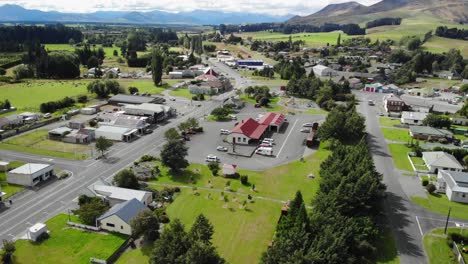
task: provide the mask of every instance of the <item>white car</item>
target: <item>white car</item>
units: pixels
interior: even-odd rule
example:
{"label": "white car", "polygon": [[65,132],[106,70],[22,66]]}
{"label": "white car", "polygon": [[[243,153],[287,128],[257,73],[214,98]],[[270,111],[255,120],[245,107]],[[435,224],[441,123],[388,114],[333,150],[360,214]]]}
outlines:
{"label": "white car", "polygon": [[220,132],[222,135],[229,135],[230,133],[230,131],[226,129],[221,129]]}
{"label": "white car", "polygon": [[208,162],[219,162],[220,160],[217,156],[210,154],[208,156],[207,154],[205,161]]}
{"label": "white car", "polygon": [[235,115],[231,115],[229,116],[231,120],[237,120],[237,117]]}
{"label": "white car", "polygon": [[274,139],[270,138],[264,138],[263,141],[266,141],[274,143]]}
{"label": "white car", "polygon": [[310,129],[308,128],[304,128],[300,129],[300,132],[307,133],[311,132],[310,131]]}
{"label": "white car", "polygon": [[301,126],[306,127],[313,127],[313,123],[305,123]]}
{"label": "white car", "polygon": [[228,150],[228,148],[223,146],[217,146],[216,150],[217,149],[219,151],[227,152]]}
{"label": "white car", "polygon": [[270,141],[265,141],[265,140],[260,143],[263,145],[267,145],[271,147],[271,145],[272,147],[274,143]]}

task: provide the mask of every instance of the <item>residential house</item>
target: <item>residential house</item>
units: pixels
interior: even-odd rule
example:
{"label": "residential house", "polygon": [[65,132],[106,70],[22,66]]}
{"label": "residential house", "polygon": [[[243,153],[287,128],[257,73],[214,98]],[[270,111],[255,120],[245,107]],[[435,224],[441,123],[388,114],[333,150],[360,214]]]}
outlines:
{"label": "residential house", "polygon": [[403,111],[401,117],[401,123],[409,125],[422,125],[423,120],[427,117],[428,113],[420,112],[413,112]]}
{"label": "residential house", "polygon": [[150,192],[130,189],[113,186],[109,185],[108,182],[100,181],[90,187],[89,189],[95,197],[99,197],[103,199],[108,202],[112,206],[129,200],[136,199],[143,204],[147,206],[152,202],[152,193]]}
{"label": "residential house", "polygon": [[11,184],[15,184],[25,186],[32,187],[40,183],[47,180],[54,175],[54,165],[48,164],[29,163],[24,165],[10,171],[6,173],[7,178],[7,182]]}
{"label": "residential house", "polygon": [[409,95],[416,96],[428,97],[432,97],[434,96],[434,92],[433,88],[425,87],[427,88],[418,88],[410,89],[408,92]]}
{"label": "residential house", "polygon": [[415,139],[424,140],[438,140],[444,138],[448,140],[453,140],[454,136],[452,132],[443,129],[439,129],[427,126],[410,126],[410,136]]}
{"label": "residential house", "polygon": [[356,78],[350,78],[348,81],[350,85],[350,88],[353,89],[360,89],[364,86],[363,85],[360,79]]}
{"label": "residential house", "polygon": [[441,170],[461,172],[464,168],[458,161],[454,156],[448,153],[440,151],[436,151],[432,152],[422,152],[422,158],[426,166],[431,173],[437,173]]}
{"label": "residential house", "polygon": [[392,94],[385,96],[383,100],[384,108],[387,112],[402,112],[405,108],[406,105],[404,101],[398,97]]}
{"label": "residential house", "polygon": [[25,123],[33,123],[39,120],[40,118],[40,114],[36,113],[28,112],[24,112],[18,115],[23,119],[24,124]]}
{"label": "residential house", "polygon": [[462,203],[468,203],[468,173],[464,172],[450,171],[443,170],[439,170],[437,178],[437,184],[436,182],[437,191],[440,192],[445,193],[450,201]]}
{"label": "residential house", "polygon": [[96,220],[100,228],[111,232],[115,232],[127,235],[132,235],[131,220],[133,219],[141,212],[149,208],[134,197],[133,199],[117,204],[113,206],[105,213],[99,217]]}
{"label": "residential house", "polygon": [[383,85],[382,92],[385,93],[392,93],[397,94],[400,88],[397,85],[393,84],[389,84],[384,86]]}
{"label": "residential house", "polygon": [[460,80],[462,79],[460,74],[456,71],[454,70],[452,71],[440,71],[435,73],[439,78],[451,80]]}
{"label": "residential house", "polygon": [[312,67],[313,72],[316,77],[329,77],[336,76],[337,74],[337,72],[326,66],[320,65],[315,65],[317,66]]}
{"label": "residential house", "polygon": [[236,66],[239,68],[243,68],[251,70],[256,70],[254,69],[262,70],[265,66],[264,62],[261,60],[252,60],[248,59],[250,60],[237,60],[236,62]]}
{"label": "residential house", "polygon": [[468,124],[468,118],[457,116],[453,116],[455,117],[451,117],[450,119],[452,123],[452,124],[457,125],[467,126]]}

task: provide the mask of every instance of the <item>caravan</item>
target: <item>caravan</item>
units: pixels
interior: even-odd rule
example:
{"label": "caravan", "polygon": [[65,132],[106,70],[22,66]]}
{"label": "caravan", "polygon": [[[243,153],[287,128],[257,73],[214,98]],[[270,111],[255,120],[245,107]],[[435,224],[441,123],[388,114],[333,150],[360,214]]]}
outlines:
{"label": "caravan", "polygon": [[257,154],[267,156],[273,156],[273,148],[271,147],[260,147],[254,152]]}

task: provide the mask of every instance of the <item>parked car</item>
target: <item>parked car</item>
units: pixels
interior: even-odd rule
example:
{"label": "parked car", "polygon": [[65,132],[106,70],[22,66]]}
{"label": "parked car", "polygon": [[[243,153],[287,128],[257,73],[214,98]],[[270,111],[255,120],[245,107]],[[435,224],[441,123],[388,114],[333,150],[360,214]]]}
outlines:
{"label": "parked car", "polygon": [[217,156],[210,154],[208,156],[207,154],[205,161],[208,162],[219,162],[220,160]]}
{"label": "parked car", "polygon": [[228,150],[228,148],[223,146],[217,146],[216,150],[217,149],[219,151],[227,152]]}
{"label": "parked car", "polygon": [[235,115],[231,115],[229,116],[231,120],[237,120],[237,117]]}
{"label": "parked car", "polygon": [[310,133],[310,128],[304,128],[300,129],[300,132],[306,133]]}
{"label": "parked car", "polygon": [[272,144],[270,143],[265,143],[263,142],[258,146],[263,147],[272,147]]}
{"label": "parked car", "polygon": [[145,129],[144,132],[144,134],[149,134],[153,133],[153,130],[149,129]]}
{"label": "parked car", "polygon": [[267,156],[271,156],[273,155],[273,151],[271,147],[260,147],[254,152],[257,154]]}
{"label": "parked car", "polygon": [[220,132],[220,134],[225,135],[229,135],[230,133],[230,131],[226,129],[221,129]]}
{"label": "parked car", "polygon": [[257,104],[254,105],[255,108],[260,108],[261,106],[261,105],[257,103]]}
{"label": "parked car", "polygon": [[274,143],[274,139],[272,138],[264,138],[263,141],[267,141],[273,143]]}
{"label": "parked car", "polygon": [[305,123],[301,126],[306,127],[313,127],[313,123]]}
{"label": "parked car", "polygon": [[51,116],[51,114],[49,113],[47,113],[42,116],[45,118],[50,118]]}
{"label": "parked car", "polygon": [[274,143],[270,141],[262,141],[261,144],[265,144],[271,146],[273,146]]}

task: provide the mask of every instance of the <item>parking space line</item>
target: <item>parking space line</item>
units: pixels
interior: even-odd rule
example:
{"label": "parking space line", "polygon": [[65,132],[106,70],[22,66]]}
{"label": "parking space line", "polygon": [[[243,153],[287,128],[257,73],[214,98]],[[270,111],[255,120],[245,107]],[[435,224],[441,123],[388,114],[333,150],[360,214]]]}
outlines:
{"label": "parking space line", "polygon": [[296,125],[299,120],[297,118],[293,126],[287,136],[282,145],[282,146],[279,151],[277,155],[276,156],[277,159],[280,155],[285,145],[288,140],[289,137],[294,130],[294,129]]}
{"label": "parking space line", "polygon": [[421,226],[419,222],[418,216],[415,216],[418,226],[420,233],[423,238],[424,234],[422,230]]}

